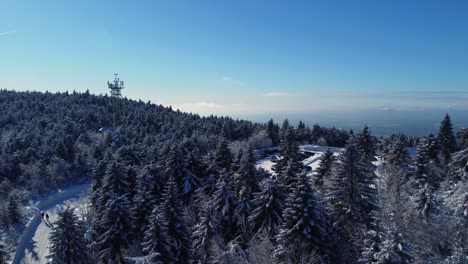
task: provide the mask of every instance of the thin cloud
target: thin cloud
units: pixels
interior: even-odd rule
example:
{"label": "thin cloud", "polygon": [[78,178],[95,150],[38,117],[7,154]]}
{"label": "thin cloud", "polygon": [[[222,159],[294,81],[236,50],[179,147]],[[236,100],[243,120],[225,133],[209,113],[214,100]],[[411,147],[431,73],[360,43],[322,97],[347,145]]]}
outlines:
{"label": "thin cloud", "polygon": [[211,102],[201,101],[200,102],[186,103],[180,104],[175,106],[180,109],[188,109],[192,108],[201,109],[199,108],[206,109],[216,109],[223,108],[225,105],[215,103]]}
{"label": "thin cloud", "polygon": [[284,92],[271,92],[263,94],[263,96],[268,97],[296,97],[301,96],[300,94]]}
{"label": "thin cloud", "polygon": [[240,87],[246,87],[246,86],[245,82],[239,80],[229,76],[223,76],[221,79],[217,80],[217,82],[223,84],[232,85]]}
{"label": "thin cloud", "polygon": [[3,36],[13,34],[17,32],[16,30],[9,30],[11,31],[0,32],[0,36]]}

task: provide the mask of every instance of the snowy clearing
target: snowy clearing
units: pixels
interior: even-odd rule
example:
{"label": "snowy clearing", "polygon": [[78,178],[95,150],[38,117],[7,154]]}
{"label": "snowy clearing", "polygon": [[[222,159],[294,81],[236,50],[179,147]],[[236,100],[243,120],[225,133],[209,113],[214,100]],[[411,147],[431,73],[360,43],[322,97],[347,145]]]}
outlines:
{"label": "snowy clearing", "polygon": [[[49,235],[51,231],[52,225],[57,219],[57,212],[62,208],[67,206],[76,207],[85,201],[84,197],[86,197],[90,184],[86,183],[70,187],[60,191],[40,201],[35,205],[37,213],[31,219],[19,240],[18,246],[13,259],[12,264],[42,264],[47,263],[46,255],[48,255],[49,241]],[[40,213],[42,211],[49,213],[49,221],[42,219]]]}
{"label": "snowy clearing", "polygon": [[[322,155],[329,149],[336,156],[340,155],[344,150],[343,148],[339,148],[331,147],[316,145],[299,145],[299,152],[309,152],[314,153],[314,155],[302,161],[305,166],[311,167],[312,173],[316,171],[320,164]],[[275,163],[270,159],[274,156],[281,158],[276,155],[272,155],[261,159],[257,161],[256,167],[261,168],[273,174],[275,174],[272,169],[272,167]],[[272,148],[268,149],[269,150]]]}

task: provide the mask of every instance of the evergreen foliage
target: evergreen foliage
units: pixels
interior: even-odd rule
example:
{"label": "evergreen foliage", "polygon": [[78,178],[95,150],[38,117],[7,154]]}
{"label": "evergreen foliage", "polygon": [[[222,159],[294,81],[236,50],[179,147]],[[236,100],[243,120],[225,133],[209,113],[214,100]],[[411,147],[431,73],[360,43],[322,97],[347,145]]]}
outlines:
{"label": "evergreen foliage", "polygon": [[87,243],[84,239],[84,229],[80,226],[79,221],[72,208],[67,208],[58,213],[58,219],[54,224],[54,226],[50,235],[50,253],[48,257],[50,259],[49,263],[54,264],[83,264],[90,263],[89,261],[87,249]]}

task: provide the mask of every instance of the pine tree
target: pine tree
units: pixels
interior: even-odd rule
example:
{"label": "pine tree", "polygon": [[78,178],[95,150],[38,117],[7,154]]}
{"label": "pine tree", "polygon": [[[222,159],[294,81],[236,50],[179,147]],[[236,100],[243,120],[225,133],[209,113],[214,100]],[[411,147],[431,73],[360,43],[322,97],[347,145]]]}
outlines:
{"label": "pine tree", "polygon": [[157,207],[153,209],[149,218],[149,227],[145,230],[144,234],[143,244],[142,242],[143,251],[146,255],[151,257],[151,263],[176,263],[176,259],[172,251],[175,246],[175,242],[168,234],[168,226],[167,219],[165,219],[164,215],[160,213]]}
{"label": "pine tree", "polygon": [[437,173],[437,169],[435,165],[429,155],[428,145],[426,141],[422,141],[418,146],[418,152],[415,163],[416,168],[414,174],[415,182],[417,188],[421,188],[427,183],[433,188],[437,188],[439,185],[440,178]]}
{"label": "pine tree", "polygon": [[251,194],[251,189],[246,186],[241,188],[238,196],[239,198],[236,205],[234,209],[234,217],[236,229],[236,235],[238,235],[238,239],[241,243],[246,242],[250,232],[250,226],[248,220],[253,206],[250,198]]}
{"label": "pine tree", "polygon": [[332,166],[335,159],[335,158],[332,152],[328,149],[324,154],[322,158],[319,166],[316,171],[316,173],[314,176],[314,183],[316,187],[321,188],[323,187],[324,181],[325,178],[329,178],[331,174],[332,170]]}
{"label": "pine tree", "polygon": [[423,140],[426,146],[426,148],[428,157],[432,160],[437,164],[439,164],[440,163],[439,158],[439,154],[441,150],[438,142],[436,137],[431,133]]}
{"label": "pine tree", "polygon": [[221,175],[216,184],[216,190],[213,195],[212,200],[211,198],[210,203],[213,207],[215,213],[216,211],[220,224],[220,234],[224,234],[225,241],[229,240],[234,236],[233,232],[234,224],[234,210],[236,205],[235,196],[234,192],[233,192],[229,174],[226,173]]}
{"label": "pine tree", "polygon": [[255,166],[256,161],[252,150],[250,146],[249,148],[245,149],[243,153],[242,159],[238,170],[235,175],[236,193],[240,201],[240,195],[242,190],[244,194],[244,198],[249,200],[253,198],[253,193],[258,191],[259,189],[257,173]]}
{"label": "pine tree", "polygon": [[299,150],[295,139],[294,132],[293,128],[289,126],[288,120],[286,118],[281,129],[281,133],[280,152],[281,157],[276,163],[273,167],[274,171],[279,174],[285,169],[289,161],[291,160],[299,165],[300,161],[297,154]]}
{"label": "pine tree", "polygon": [[93,180],[92,187],[90,195],[90,199],[92,207],[96,209],[98,206],[98,199],[100,195],[100,188],[102,187],[102,183],[107,169],[107,165],[105,161],[100,161],[94,170],[93,175]]}
{"label": "pine tree", "polygon": [[278,228],[283,222],[282,213],[284,209],[286,197],[285,188],[275,179],[268,179],[263,183],[261,192],[256,193],[255,197],[252,201],[254,209],[249,217],[250,224],[254,233],[260,232],[263,228],[267,231],[271,237],[277,234]]}
{"label": "pine tree", "polygon": [[58,213],[58,219],[54,224],[54,226],[50,235],[50,253],[48,257],[51,264],[72,264],[89,263],[87,255],[87,243],[84,239],[84,230],[79,224],[78,218],[75,214],[73,209],[69,207]]}
{"label": "pine tree", "polygon": [[3,242],[3,241],[0,240],[0,264],[6,264],[7,262],[10,258],[6,247]]}
{"label": "pine tree", "polygon": [[447,113],[442,121],[440,125],[439,133],[437,138],[441,148],[441,151],[444,163],[445,164],[447,165],[450,161],[451,157],[451,153],[453,153],[456,149],[456,143],[455,138],[453,132],[453,127],[449,114]]}
{"label": "pine tree", "polygon": [[147,228],[150,215],[156,203],[156,198],[153,193],[155,186],[155,180],[152,175],[148,172],[148,167],[137,177],[137,193],[134,198],[134,204],[132,208],[132,212],[135,217],[135,235],[141,236],[146,228]]}
{"label": "pine tree", "polygon": [[177,263],[188,263],[192,254],[192,243],[186,222],[185,222],[177,184],[174,178],[170,177],[162,200],[162,204],[158,206],[158,210],[161,215],[161,219],[165,219],[167,222],[167,235],[172,239],[173,243],[171,250]]}
{"label": "pine tree", "polygon": [[405,166],[408,164],[410,159],[409,154],[403,141],[401,136],[397,136],[392,143],[389,150],[386,161],[390,164],[394,166],[400,167]]}
{"label": "pine tree", "polygon": [[301,171],[302,166],[298,164],[300,162],[296,162],[290,159],[287,165],[284,170],[280,173],[278,177],[280,182],[287,188],[293,184],[296,179],[296,175],[302,171],[302,169]]}
{"label": "pine tree", "polygon": [[270,119],[267,124],[266,129],[267,134],[270,139],[272,140],[272,144],[273,146],[277,146],[278,145],[280,141],[279,136],[279,127],[278,125],[274,123],[273,119]]}
{"label": "pine tree", "polygon": [[229,171],[231,167],[231,162],[232,164],[233,160],[231,152],[228,147],[227,141],[224,139],[222,140],[221,140],[218,146],[215,157],[215,163],[221,168],[223,168]]}
{"label": "pine tree", "polygon": [[413,258],[411,254],[412,252],[412,248],[410,244],[406,242],[404,238],[402,233],[391,231],[388,238],[382,243],[382,247],[381,251],[376,254],[376,259],[374,263],[379,264],[408,264],[413,262]]}
{"label": "pine tree", "polygon": [[12,224],[16,224],[20,222],[22,217],[21,216],[21,211],[19,206],[17,197],[13,195],[10,195],[9,200],[8,209],[8,217],[11,225]]}
{"label": "pine tree", "polygon": [[426,218],[437,212],[437,203],[434,196],[433,191],[429,184],[425,183],[421,189],[419,191],[416,197],[416,208],[418,215],[423,216],[421,217]]}
{"label": "pine tree", "polygon": [[326,210],[321,204],[318,198],[314,193],[309,184],[305,173],[300,173],[293,185],[286,202],[283,217],[284,221],[280,228],[277,238],[279,246],[276,253],[280,256],[289,256],[294,258],[302,252],[309,252],[313,249],[323,255],[327,255],[329,247],[328,238],[330,235],[330,228]]}
{"label": "pine tree", "polygon": [[305,141],[307,137],[307,132],[305,124],[300,120],[296,129],[295,133],[295,137],[297,141],[301,142],[305,142]]}
{"label": "pine tree", "polygon": [[103,233],[97,238],[97,244],[100,248],[99,256],[102,261],[109,263],[125,263],[122,251],[130,245],[132,230],[134,229],[133,222],[134,224],[134,219],[130,209],[131,205],[125,194],[119,197],[115,196],[111,196],[108,202],[102,218],[99,224],[103,231]]}
{"label": "pine tree", "polygon": [[362,169],[362,164],[359,162],[360,154],[354,141],[350,141],[347,146],[345,151],[340,157],[340,162],[338,170],[332,181],[329,194],[327,199],[331,206],[331,211],[334,221],[334,225],[341,234],[345,236],[349,236],[356,224],[361,224],[369,226],[374,222],[374,213],[378,208],[378,201],[376,185],[372,177]]}
{"label": "pine tree", "polygon": [[208,206],[201,216],[199,221],[195,227],[195,231],[193,233],[193,246],[202,263],[211,263],[213,255],[213,251],[217,250],[220,246],[221,239],[219,233],[219,219],[214,211],[212,206]]}
{"label": "pine tree", "polygon": [[[360,161],[363,165],[365,169],[370,170],[372,174],[375,169],[375,167],[372,162],[377,160],[375,156],[376,156],[375,151],[375,145],[374,140],[371,134],[367,125],[365,125],[362,131],[357,134],[356,136],[356,140],[358,151],[359,151],[361,156]],[[375,177],[375,175],[371,176]]]}
{"label": "pine tree", "polygon": [[107,168],[99,193],[100,193],[100,197],[98,199],[98,208],[97,213],[102,214],[107,205],[109,200],[112,196],[119,197],[123,195],[128,195],[130,192],[130,188],[127,177],[127,170],[123,168],[120,164],[115,161],[113,161]]}

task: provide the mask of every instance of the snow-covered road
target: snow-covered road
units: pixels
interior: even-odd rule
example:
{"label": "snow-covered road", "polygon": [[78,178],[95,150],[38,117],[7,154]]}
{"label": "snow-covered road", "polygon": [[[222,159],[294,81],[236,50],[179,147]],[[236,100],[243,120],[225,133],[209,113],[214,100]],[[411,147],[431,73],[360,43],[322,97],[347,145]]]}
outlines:
{"label": "snow-covered road", "polygon": [[[48,262],[46,257],[49,253],[49,235],[51,231],[52,225],[57,219],[57,212],[62,208],[68,206],[75,207],[83,202],[79,199],[86,196],[90,185],[88,184],[80,184],[60,191],[38,202],[35,206],[37,209],[37,214],[32,218],[20,239],[12,264],[43,264]],[[46,211],[49,215],[49,222],[45,219],[41,219],[40,211]]]}

